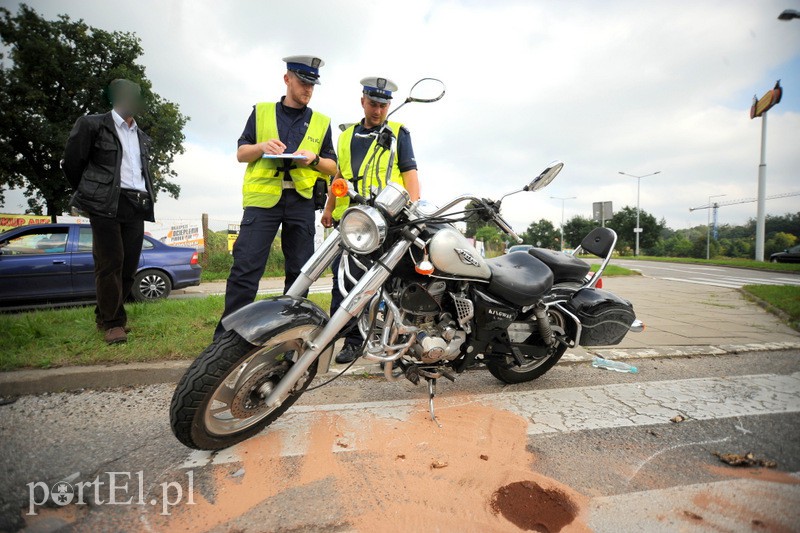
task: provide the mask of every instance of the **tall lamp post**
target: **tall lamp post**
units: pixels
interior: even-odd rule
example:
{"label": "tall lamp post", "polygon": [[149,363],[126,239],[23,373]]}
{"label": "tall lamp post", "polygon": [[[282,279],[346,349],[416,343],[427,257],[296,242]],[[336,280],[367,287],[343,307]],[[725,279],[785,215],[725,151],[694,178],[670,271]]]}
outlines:
{"label": "tall lamp post", "polygon": [[652,176],[660,173],[662,171],[657,171],[652,173],[640,176],[634,175],[619,171],[619,174],[635,178],[637,179],[637,211],[636,228],[634,228],[635,236],[635,256],[639,257],[639,248],[640,234],[643,230],[640,226],[640,183],[642,178]]}
{"label": "tall lamp post", "polygon": [[[706,259],[709,260],[710,258],[710,239],[711,229],[710,227],[711,211],[713,207],[711,202],[711,198],[727,196],[724,194],[720,194],[718,195],[709,195],[708,199],[707,222],[707,254]],[[716,214],[715,219],[716,221]]]}
{"label": "tall lamp post", "polygon": [[561,228],[560,232],[561,238],[561,251],[564,252],[564,228],[563,230],[564,222],[564,204],[566,200],[576,199],[578,197],[560,197],[552,196],[549,198],[560,200],[562,203],[562,207]]}

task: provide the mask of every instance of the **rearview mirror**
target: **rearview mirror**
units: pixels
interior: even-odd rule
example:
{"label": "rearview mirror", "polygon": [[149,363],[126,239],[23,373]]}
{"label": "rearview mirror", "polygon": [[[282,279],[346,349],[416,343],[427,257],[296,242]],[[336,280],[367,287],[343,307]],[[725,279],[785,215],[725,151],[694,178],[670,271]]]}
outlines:
{"label": "rearview mirror", "polygon": [[537,191],[548,185],[556,177],[563,167],[564,163],[560,161],[554,161],[527,185],[523,190],[526,191]]}
{"label": "rearview mirror", "polygon": [[405,102],[431,103],[441,99],[444,95],[446,91],[444,83],[441,80],[433,78],[422,78],[413,85]]}

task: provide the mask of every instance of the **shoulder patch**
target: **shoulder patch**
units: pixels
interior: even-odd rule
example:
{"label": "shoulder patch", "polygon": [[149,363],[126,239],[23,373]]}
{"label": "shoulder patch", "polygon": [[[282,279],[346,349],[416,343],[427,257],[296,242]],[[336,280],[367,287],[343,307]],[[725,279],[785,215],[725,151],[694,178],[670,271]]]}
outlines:
{"label": "shoulder patch", "polygon": [[408,128],[404,125],[401,125],[400,130],[408,134],[410,134],[410,132]]}

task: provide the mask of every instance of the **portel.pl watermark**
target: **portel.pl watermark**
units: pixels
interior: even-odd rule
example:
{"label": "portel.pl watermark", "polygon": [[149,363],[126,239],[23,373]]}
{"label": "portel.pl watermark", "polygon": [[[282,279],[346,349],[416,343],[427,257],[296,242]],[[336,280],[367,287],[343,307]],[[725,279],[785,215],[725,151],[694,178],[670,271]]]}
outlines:
{"label": "portel.pl watermark", "polygon": [[[144,491],[144,472],[108,472],[97,476],[94,480],[74,483],[59,481],[51,486],[41,481],[28,483],[29,499],[28,516],[37,515],[37,507],[52,502],[59,506],[74,505],[87,505],[87,498],[92,496],[92,505],[149,505],[154,507],[160,505],[160,515],[169,515],[171,508],[182,503],[194,506],[194,480],[193,471],[189,470],[186,474],[187,481],[185,494],[183,485],[178,481],[167,481],[159,484],[160,494],[146,501]],[[133,495],[131,483],[134,479],[138,480],[138,490]]]}

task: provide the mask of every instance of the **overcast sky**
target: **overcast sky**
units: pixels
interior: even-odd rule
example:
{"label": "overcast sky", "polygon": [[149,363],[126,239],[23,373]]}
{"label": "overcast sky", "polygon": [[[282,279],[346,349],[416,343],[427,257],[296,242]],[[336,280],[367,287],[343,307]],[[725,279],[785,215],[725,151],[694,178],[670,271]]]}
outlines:
{"label": "overcast sky", "polygon": [[[565,216],[591,216],[592,201],[612,201],[615,209],[636,205],[637,180],[617,173],[661,174],[641,179],[641,208],[678,229],[706,223],[706,211],[689,212],[689,207],[707,204],[709,195],[726,194],[722,201],[756,197],[762,120],[748,118],[753,94],[762,95],[780,78],[785,89],[782,102],[768,113],[767,195],[800,191],[800,19],[779,22],[777,15],[786,8],[800,9],[800,1],[468,1],[409,0],[398,2],[307,0],[303,2],[250,1],[106,0],[57,1],[31,0],[26,2],[49,19],[63,13],[102,29],[133,31],[141,38],[145,53],[140,60],[157,93],[177,104],[191,120],[186,127],[186,152],[175,160],[181,199],[159,198],[157,218],[197,217],[206,211],[217,228],[240,219],[243,166],[235,160],[236,143],[254,102],[276,100],[284,93],[282,56],[309,52],[326,60],[310,106],[332,117],[333,125],[361,119],[359,79],[372,74],[394,79],[403,95],[419,77],[434,76],[446,82],[447,96],[437,103],[408,105],[393,117],[410,128],[418,163],[423,197],[437,204],[463,192],[495,197],[523,185],[551,160],[564,160],[565,169],[547,189],[513,196],[504,203],[504,213],[518,231],[542,217],[560,225],[562,202],[549,197],[578,197],[565,202]],[[740,224],[756,214],[755,202],[720,208],[720,223]],[[799,197],[766,201],[768,215],[800,211]],[[5,212],[24,210],[20,195],[8,194]],[[1,0],[13,12],[18,3]]]}

